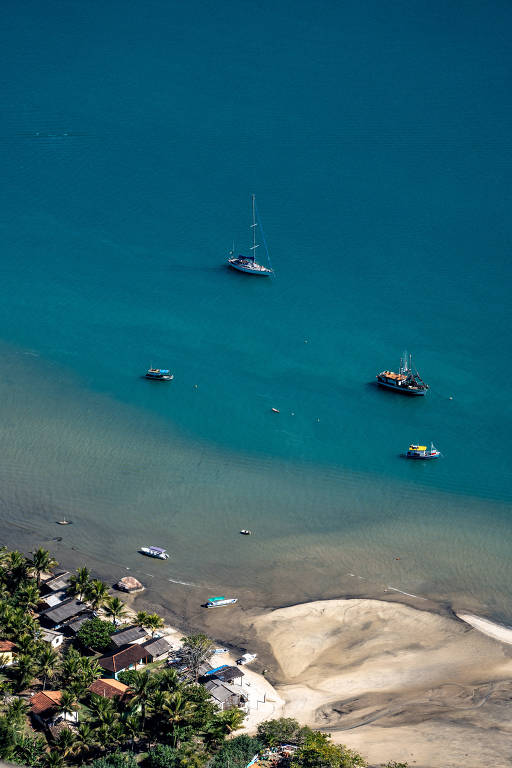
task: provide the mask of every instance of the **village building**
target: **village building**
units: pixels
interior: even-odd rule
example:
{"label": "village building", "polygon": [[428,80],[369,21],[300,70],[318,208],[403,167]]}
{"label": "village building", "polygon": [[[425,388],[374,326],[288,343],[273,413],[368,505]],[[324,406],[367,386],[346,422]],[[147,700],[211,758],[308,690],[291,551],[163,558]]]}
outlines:
{"label": "village building", "polygon": [[14,643],[8,640],[0,640],[0,667],[5,667],[10,666],[15,662],[16,647]]}
{"label": "village building", "polygon": [[51,592],[47,595],[41,598],[41,602],[50,607],[54,607],[65,601],[68,597],[65,590],[59,590],[61,591]]}
{"label": "village building", "polygon": [[230,708],[243,706],[247,701],[241,692],[237,691],[234,687],[227,683],[222,683],[215,679],[211,679],[204,683],[204,686],[209,693],[212,700],[222,711]]}
{"label": "village building", "polygon": [[95,617],[94,611],[87,610],[80,614],[77,618],[70,621],[63,627],[63,629],[73,635],[77,634],[84,623],[89,620]]}
{"label": "village building", "polygon": [[111,638],[113,645],[120,649],[123,645],[141,644],[148,640],[148,635],[146,631],[139,626],[133,626],[115,633]]}
{"label": "village building", "polygon": [[88,609],[86,604],[76,599],[71,599],[53,608],[47,609],[40,614],[41,623],[47,624],[51,628],[57,628],[64,624],[67,621],[79,615]]}
{"label": "village building", "polygon": [[89,691],[105,698],[113,699],[114,697],[124,698],[129,690],[128,686],[117,680],[112,678],[101,678],[94,681],[89,687]]}
{"label": "village building", "polygon": [[215,669],[208,673],[208,677],[215,679],[223,683],[235,684],[241,685],[244,674],[240,667],[224,665],[222,667]]}
{"label": "village building", "polygon": [[168,658],[172,648],[170,644],[164,637],[160,638],[154,639],[144,642],[143,646],[148,655],[150,662],[159,661]]}
{"label": "village building", "polygon": [[73,723],[78,723],[78,712],[69,713],[60,711],[60,703],[62,691],[47,691],[37,692],[30,700],[30,712],[34,720],[39,724],[46,728],[51,728],[64,719]]}
{"label": "village building", "polygon": [[137,643],[126,647],[114,653],[105,655],[98,659],[98,664],[107,672],[107,677],[117,679],[118,674],[122,671],[130,669],[135,669],[148,663],[149,659],[148,655],[143,647]]}
{"label": "village building", "polygon": [[42,583],[41,586],[42,591],[47,592],[56,592],[68,589],[70,579],[72,574],[67,571],[63,571],[53,576]]}
{"label": "village building", "polygon": [[64,638],[63,634],[59,631],[47,629],[42,629],[41,639],[44,641],[49,643],[54,649],[59,647],[62,645]]}

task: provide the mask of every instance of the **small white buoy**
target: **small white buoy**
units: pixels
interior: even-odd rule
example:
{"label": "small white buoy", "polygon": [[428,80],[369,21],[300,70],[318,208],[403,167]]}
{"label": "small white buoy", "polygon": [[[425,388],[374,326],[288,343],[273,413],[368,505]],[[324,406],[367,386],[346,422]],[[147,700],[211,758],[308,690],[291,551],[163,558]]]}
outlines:
{"label": "small white buoy", "polygon": [[197,386],[199,385],[195,384],[192,386],[196,389],[199,387]]}
{"label": "small white buoy", "polygon": [[318,419],[317,417],[316,422],[319,423],[320,421],[319,417]]}
{"label": "small white buoy", "polygon": [[304,342],[306,345],[308,343],[308,339],[305,339]]}
{"label": "small white buoy", "polygon": [[296,414],[293,412],[291,412],[291,416],[294,416]]}
{"label": "small white buoy", "polygon": [[453,397],[451,396],[450,395],[449,400],[453,400]]}

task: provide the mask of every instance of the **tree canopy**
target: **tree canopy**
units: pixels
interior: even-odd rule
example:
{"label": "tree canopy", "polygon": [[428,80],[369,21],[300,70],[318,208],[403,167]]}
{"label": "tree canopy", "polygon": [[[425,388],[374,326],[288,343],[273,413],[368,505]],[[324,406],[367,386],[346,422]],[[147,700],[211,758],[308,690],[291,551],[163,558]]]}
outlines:
{"label": "tree canopy", "polygon": [[99,651],[104,651],[108,649],[111,643],[111,634],[116,630],[111,622],[105,621],[97,617],[93,617],[83,623],[77,635],[77,639],[84,648]]}
{"label": "tree canopy", "polygon": [[365,768],[367,764],[363,757],[358,753],[342,745],[333,744],[329,736],[318,731],[312,731],[306,735],[303,743],[296,752],[291,763],[291,768]]}

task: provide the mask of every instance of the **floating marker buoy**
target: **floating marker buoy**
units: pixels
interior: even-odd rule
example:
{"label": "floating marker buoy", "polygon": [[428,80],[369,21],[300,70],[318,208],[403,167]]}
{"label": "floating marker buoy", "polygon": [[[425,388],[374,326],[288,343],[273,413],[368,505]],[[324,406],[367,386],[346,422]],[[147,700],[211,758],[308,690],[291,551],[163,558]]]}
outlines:
{"label": "floating marker buoy", "polygon": [[306,345],[308,343],[308,339],[305,339],[304,342]]}
{"label": "floating marker buoy", "polygon": [[317,417],[316,422],[319,423],[320,421],[319,417],[318,419]]}
{"label": "floating marker buoy", "polygon": [[449,400],[453,400],[453,397],[451,396],[450,395]]}
{"label": "floating marker buoy", "polygon": [[199,385],[195,384],[192,386],[196,389],[199,387],[197,386]]}
{"label": "floating marker buoy", "polygon": [[296,414],[293,412],[291,412],[291,416],[294,416]]}

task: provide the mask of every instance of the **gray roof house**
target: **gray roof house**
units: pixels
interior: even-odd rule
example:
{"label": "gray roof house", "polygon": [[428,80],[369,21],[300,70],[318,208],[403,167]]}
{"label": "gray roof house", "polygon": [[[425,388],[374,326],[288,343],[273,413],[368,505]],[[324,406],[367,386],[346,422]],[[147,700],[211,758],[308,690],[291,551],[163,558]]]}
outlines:
{"label": "gray roof house", "polygon": [[118,632],[112,635],[112,644],[118,648],[126,645],[141,644],[148,640],[147,632],[139,626],[134,626]]}
{"label": "gray roof house", "polygon": [[149,661],[155,661],[167,658],[172,649],[170,643],[164,637],[146,641],[143,646],[151,660]]}
{"label": "gray roof house", "polygon": [[77,634],[83,624],[87,621],[95,617],[94,611],[87,610],[71,621],[65,625],[65,629],[70,631],[73,635]]}
{"label": "gray roof house", "polygon": [[49,591],[53,592],[67,589],[71,575],[71,573],[67,571],[63,571],[44,582],[43,581],[42,587]]}
{"label": "gray roof house", "polygon": [[239,685],[241,684],[241,680],[244,675],[243,671],[239,667],[231,666],[226,666],[219,669],[209,676],[223,683],[231,683],[236,680]]}
{"label": "gray roof house", "polygon": [[53,628],[55,628],[70,619],[77,616],[87,610],[87,605],[84,603],[75,599],[72,599],[60,604],[56,607],[45,610],[40,615],[41,622],[48,624]]}
{"label": "gray roof house", "polygon": [[204,684],[204,686],[210,694],[210,696],[214,702],[222,711],[233,707],[238,707],[241,703],[245,703],[245,698],[230,685],[214,679],[211,679]]}

